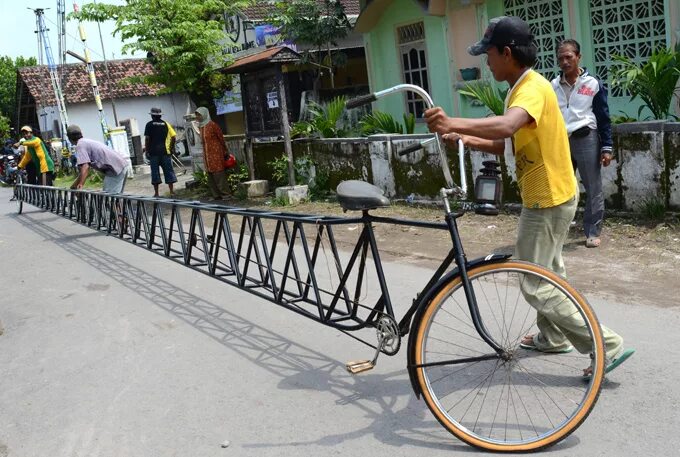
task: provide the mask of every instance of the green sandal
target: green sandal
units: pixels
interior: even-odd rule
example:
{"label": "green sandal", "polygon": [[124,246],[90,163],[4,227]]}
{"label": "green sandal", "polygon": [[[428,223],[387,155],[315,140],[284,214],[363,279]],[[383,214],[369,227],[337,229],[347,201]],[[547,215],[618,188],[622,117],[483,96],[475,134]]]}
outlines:
{"label": "green sandal", "polygon": [[[606,365],[605,370],[605,374],[609,373],[618,367],[635,353],[635,349],[631,348],[625,350],[617,357],[612,360]],[[591,380],[592,374],[588,373],[583,375],[583,379],[587,381]]]}

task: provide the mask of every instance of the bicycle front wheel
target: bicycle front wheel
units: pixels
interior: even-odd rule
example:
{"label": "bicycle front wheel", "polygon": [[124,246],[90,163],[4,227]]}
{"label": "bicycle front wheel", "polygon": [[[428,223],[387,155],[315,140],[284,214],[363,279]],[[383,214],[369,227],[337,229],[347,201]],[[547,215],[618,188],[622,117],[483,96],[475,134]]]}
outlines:
{"label": "bicycle front wheel", "polygon": [[[495,352],[484,342],[475,328],[460,277],[454,278],[437,293],[415,325],[415,365],[418,383],[428,408],[445,428],[466,443],[486,450],[511,452],[537,450],[553,445],[572,433],[586,418],[594,406],[600,392],[604,375],[604,349],[601,330],[594,312],[583,296],[558,275],[537,265],[512,260],[473,267],[468,274],[477,303],[480,319],[489,334],[505,351],[492,358]],[[539,329],[566,334],[579,343],[575,349],[567,339],[551,353],[519,347],[523,337],[539,333]],[[583,369],[592,366],[593,374],[587,382],[583,377]],[[551,321],[535,309],[550,310]],[[555,310],[559,310],[559,318],[555,318]]]}
{"label": "bicycle front wheel", "polygon": [[23,203],[22,190],[17,186],[23,183],[23,179],[21,173],[17,172],[16,182],[13,190],[14,194],[13,197],[17,206],[17,213],[22,215],[23,207]]}

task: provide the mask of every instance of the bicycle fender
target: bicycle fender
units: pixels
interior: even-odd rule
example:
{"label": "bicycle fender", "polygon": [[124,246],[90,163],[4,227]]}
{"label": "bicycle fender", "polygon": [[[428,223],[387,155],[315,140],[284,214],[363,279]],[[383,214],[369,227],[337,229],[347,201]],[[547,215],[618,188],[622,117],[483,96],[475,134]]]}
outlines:
{"label": "bicycle fender", "polygon": [[[426,292],[412,320],[410,328],[413,329],[421,320],[427,306],[446,284],[460,275],[460,270],[456,267],[445,275],[431,288]],[[416,340],[415,333],[410,331],[409,336],[407,350],[407,368],[411,384],[416,397],[420,399],[421,391],[417,381],[415,365]],[[501,262],[511,257],[511,254],[492,254],[485,257],[475,259],[467,263],[468,270],[482,265]]]}

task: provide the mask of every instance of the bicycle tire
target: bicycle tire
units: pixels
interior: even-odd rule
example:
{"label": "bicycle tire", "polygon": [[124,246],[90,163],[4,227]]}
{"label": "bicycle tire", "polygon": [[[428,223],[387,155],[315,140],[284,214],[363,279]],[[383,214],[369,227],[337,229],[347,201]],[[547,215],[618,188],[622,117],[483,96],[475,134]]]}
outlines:
{"label": "bicycle tire", "polygon": [[[558,275],[537,265],[519,261],[508,260],[474,267],[467,273],[477,300],[482,321],[489,332],[504,349],[506,357],[467,363],[448,364],[452,360],[495,353],[474,328],[460,277],[453,278],[436,293],[415,324],[415,364],[417,381],[426,404],[436,418],[447,430],[466,443],[485,450],[514,452],[544,449],[562,440],[579,427],[593,409],[602,387],[605,361],[603,338],[597,318],[585,298]],[[549,353],[519,348],[522,336],[537,332],[537,314],[526,297],[539,295],[564,307],[570,301],[586,323],[591,340],[587,347],[581,347],[581,352]],[[585,382],[581,369],[593,366],[593,376]]]}
{"label": "bicycle tire", "polygon": [[20,191],[18,187],[17,186],[21,184],[23,184],[23,180],[22,176],[20,172],[17,172],[15,185],[13,191],[14,189],[14,197],[16,202],[17,208],[17,214],[22,214],[23,208],[23,199],[20,195]]}

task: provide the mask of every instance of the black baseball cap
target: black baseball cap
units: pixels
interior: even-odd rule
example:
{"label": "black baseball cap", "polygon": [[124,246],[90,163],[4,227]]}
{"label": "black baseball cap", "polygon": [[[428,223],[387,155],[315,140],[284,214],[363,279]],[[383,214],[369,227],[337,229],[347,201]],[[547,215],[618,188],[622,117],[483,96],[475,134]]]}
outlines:
{"label": "black baseball cap", "polygon": [[468,48],[469,55],[477,56],[483,54],[492,46],[504,46],[527,45],[533,43],[534,37],[527,23],[522,19],[516,16],[502,16],[491,19],[482,39],[478,42]]}

